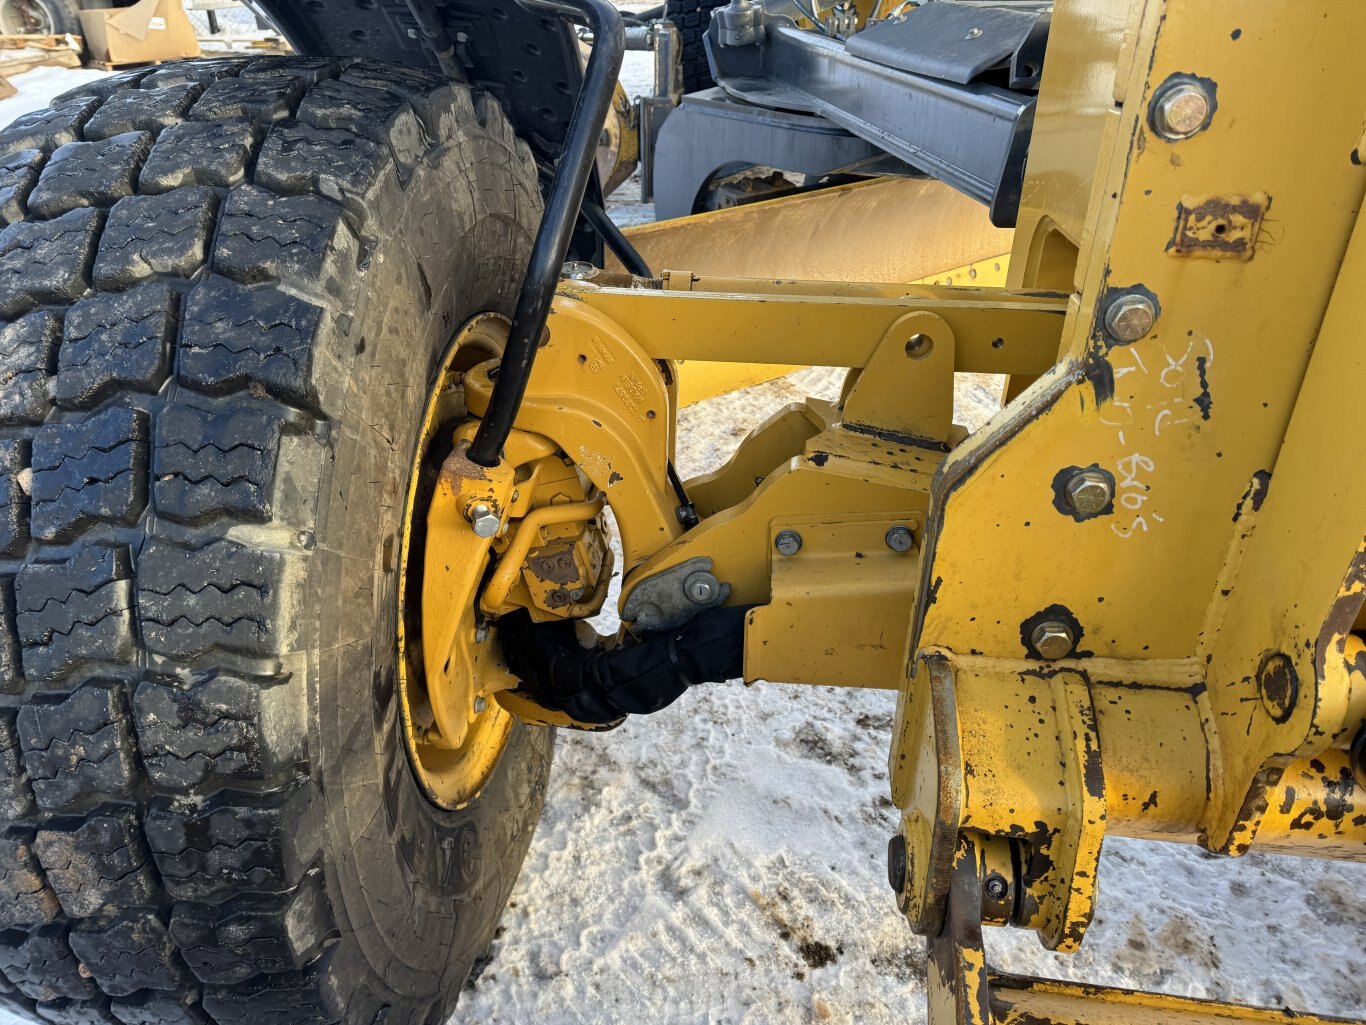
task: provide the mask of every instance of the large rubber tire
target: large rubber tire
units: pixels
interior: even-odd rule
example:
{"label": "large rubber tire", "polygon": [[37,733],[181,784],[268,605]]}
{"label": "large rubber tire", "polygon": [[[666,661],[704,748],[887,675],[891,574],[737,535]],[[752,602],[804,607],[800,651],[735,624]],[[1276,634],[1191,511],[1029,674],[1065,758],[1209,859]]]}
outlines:
{"label": "large rubber tire", "polygon": [[78,16],[79,5],[78,0],[0,0],[0,31],[19,34],[82,34]]}
{"label": "large rubber tire", "polygon": [[0,1005],[58,1023],[294,1025],[328,1022],[440,1025],[474,962],[486,950],[539,816],[552,753],[549,731],[518,726],[480,796],[462,812],[443,812],[423,798],[404,755],[395,684],[398,533],[425,398],[448,340],[474,310],[510,311],[540,211],[533,158],[492,99],[425,74],[363,60],[222,58],[183,62],[96,81],[0,133],[0,630]]}
{"label": "large rubber tire", "polygon": [[716,86],[705,51],[704,39],[714,10],[727,4],[728,0],[666,0],[665,15],[678,28],[681,38],[681,56],[684,92],[690,93]]}

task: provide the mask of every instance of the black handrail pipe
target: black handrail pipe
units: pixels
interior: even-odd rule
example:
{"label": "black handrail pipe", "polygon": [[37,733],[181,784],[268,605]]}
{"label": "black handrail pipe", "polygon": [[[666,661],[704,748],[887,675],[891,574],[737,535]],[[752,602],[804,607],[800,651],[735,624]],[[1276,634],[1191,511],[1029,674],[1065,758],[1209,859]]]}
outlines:
{"label": "black handrail pipe", "polygon": [[517,301],[507,341],[489,405],[469,449],[469,459],[482,466],[496,467],[520,407],[595,161],[597,145],[611,105],[624,54],[624,28],[620,14],[608,0],[519,0],[524,6],[550,10],[587,21],[594,41],[580,90]]}

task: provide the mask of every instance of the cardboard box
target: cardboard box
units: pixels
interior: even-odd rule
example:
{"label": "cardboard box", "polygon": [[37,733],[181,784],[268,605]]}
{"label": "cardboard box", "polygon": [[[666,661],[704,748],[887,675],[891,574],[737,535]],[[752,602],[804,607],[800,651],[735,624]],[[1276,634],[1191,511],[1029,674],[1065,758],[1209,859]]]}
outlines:
{"label": "cardboard box", "polygon": [[129,64],[201,56],[201,51],[193,29],[180,0],[140,0],[128,7],[79,11],[79,18],[90,59],[116,64]]}

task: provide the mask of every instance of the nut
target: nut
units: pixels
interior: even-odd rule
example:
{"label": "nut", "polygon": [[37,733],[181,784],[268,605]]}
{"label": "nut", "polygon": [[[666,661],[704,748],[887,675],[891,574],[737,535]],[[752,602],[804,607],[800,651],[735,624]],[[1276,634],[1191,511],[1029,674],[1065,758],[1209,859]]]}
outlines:
{"label": "nut", "polygon": [[481,502],[473,505],[468,512],[468,517],[475,535],[482,538],[490,538],[496,535],[500,526],[500,518],[490,505]]}
{"label": "nut", "polygon": [[984,894],[991,900],[998,902],[1005,899],[1009,892],[1009,883],[1000,873],[992,872],[985,879],[983,885]]}
{"label": "nut", "polygon": [[1170,141],[1179,141],[1193,136],[1208,124],[1211,113],[1211,99],[1204,86],[1195,81],[1177,81],[1160,88],[1152,103],[1152,125],[1159,135]]}
{"label": "nut", "polygon": [[888,529],[885,535],[885,542],[888,548],[896,552],[903,553],[911,549],[914,542],[914,537],[912,531],[904,525],[895,525]]}
{"label": "nut", "polygon": [[473,709],[476,714],[481,714],[487,709],[488,705],[487,699],[482,695],[476,695],[473,700]]}
{"label": "nut", "polygon": [[684,594],[693,602],[699,604],[707,604],[713,601],[719,593],[720,587],[719,582],[713,574],[704,570],[700,570],[689,575],[684,582]]}
{"label": "nut", "polygon": [[1064,492],[1068,505],[1077,512],[1087,516],[1094,516],[1104,512],[1113,499],[1112,483],[1109,475],[1097,470],[1083,470],[1072,475],[1065,484]]}
{"label": "nut", "polygon": [[803,543],[801,535],[796,530],[786,529],[779,532],[775,538],[775,547],[782,556],[793,556],[799,551]]}
{"label": "nut", "polygon": [[1036,652],[1043,658],[1050,661],[1064,658],[1072,652],[1075,642],[1071,629],[1067,624],[1057,621],[1045,621],[1036,626],[1031,635],[1031,642]]}
{"label": "nut", "polygon": [[1157,317],[1157,311],[1151,299],[1144,294],[1131,292],[1122,295],[1111,301],[1105,313],[1104,324],[1108,333],[1122,342],[1133,342],[1145,337],[1153,330]]}

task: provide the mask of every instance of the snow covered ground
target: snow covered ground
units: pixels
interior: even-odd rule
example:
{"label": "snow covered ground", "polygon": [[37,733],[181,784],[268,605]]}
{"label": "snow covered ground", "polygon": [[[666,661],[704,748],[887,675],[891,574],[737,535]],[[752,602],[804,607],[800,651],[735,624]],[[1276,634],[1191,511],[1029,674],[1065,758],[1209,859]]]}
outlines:
{"label": "snow covered ground", "polygon": [[[544,817],[485,970],[469,987],[456,1019],[475,1025],[562,1025],[648,1022],[652,1025],[795,1025],[817,1022],[899,1025],[924,1021],[925,949],[896,913],[884,874],[885,842],[896,826],[885,766],[894,709],[891,693],[731,683],[698,688],[669,709],[606,734],[562,733]],[[993,929],[987,939],[997,965],[1013,970],[1351,1016],[1366,1009],[1366,867],[1253,854],[1232,862],[1190,848],[1111,839],[1102,856],[1099,909],[1081,953],[1066,958],[1048,954],[1030,936]],[[774,407],[810,393],[830,397],[839,390],[837,372],[813,369],[687,409],[681,415],[679,464],[686,475],[715,465]],[[14,78],[20,94],[0,103],[2,124],[97,72],[42,69]],[[958,419],[975,425],[991,412],[979,382],[963,382]],[[613,213],[626,223],[650,218],[633,181],[619,190]],[[630,53],[624,78],[637,92],[649,79],[647,55]]]}

